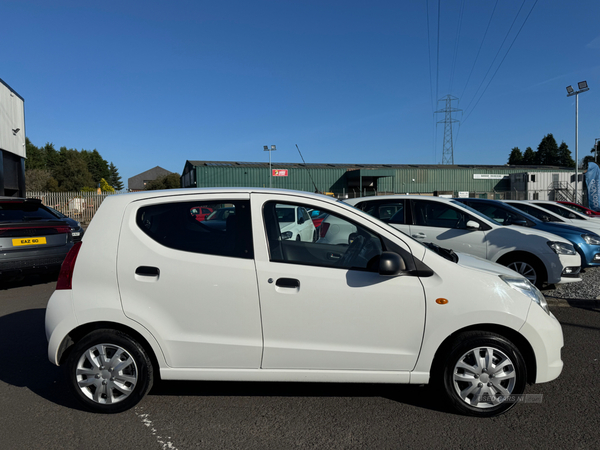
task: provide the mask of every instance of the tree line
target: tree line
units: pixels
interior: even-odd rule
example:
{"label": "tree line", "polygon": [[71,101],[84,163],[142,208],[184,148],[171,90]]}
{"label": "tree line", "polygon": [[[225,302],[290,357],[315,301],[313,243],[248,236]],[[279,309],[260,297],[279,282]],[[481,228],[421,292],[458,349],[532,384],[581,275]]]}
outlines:
{"label": "tree line", "polygon": [[27,191],[46,191],[55,192],[78,191],[96,191],[99,185],[103,191],[117,191],[122,190],[124,186],[116,166],[111,162],[105,161],[97,150],[83,150],[69,149],[62,147],[57,151],[52,143],[47,143],[42,147],[37,147],[26,138],[25,178]]}
{"label": "tree line", "polygon": [[508,161],[508,165],[547,165],[563,167],[570,167],[575,168],[575,162],[567,145],[564,140],[559,147],[552,134],[547,134],[541,141],[535,152],[530,146],[523,153],[518,147],[514,147],[511,151]]}

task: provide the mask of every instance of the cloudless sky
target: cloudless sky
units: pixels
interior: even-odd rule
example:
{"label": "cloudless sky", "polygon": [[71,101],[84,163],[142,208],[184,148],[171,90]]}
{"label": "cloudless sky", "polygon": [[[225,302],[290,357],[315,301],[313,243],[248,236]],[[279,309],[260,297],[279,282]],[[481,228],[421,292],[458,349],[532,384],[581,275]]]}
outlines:
{"label": "cloudless sky", "polygon": [[579,96],[579,159],[587,155],[600,135],[600,0],[455,0],[337,1],[319,0],[120,1],[0,0],[1,78],[25,99],[26,136],[38,147],[50,141],[56,148],[97,149],[106,161],[115,163],[126,186],[128,178],[157,166],[181,174],[186,160],[269,161],[263,145],[277,145],[272,155],[274,167],[285,168],[284,162],[301,162],[296,143],[309,163],[440,164],[444,133],[443,114],[433,114],[446,105],[436,101],[450,94],[458,98],[452,118],[461,121],[453,127],[455,164],[505,164],[513,147],[536,149],[542,138],[551,132],[559,144],[565,140],[575,158],[575,97],[567,97],[566,87],[587,79],[590,89]]}

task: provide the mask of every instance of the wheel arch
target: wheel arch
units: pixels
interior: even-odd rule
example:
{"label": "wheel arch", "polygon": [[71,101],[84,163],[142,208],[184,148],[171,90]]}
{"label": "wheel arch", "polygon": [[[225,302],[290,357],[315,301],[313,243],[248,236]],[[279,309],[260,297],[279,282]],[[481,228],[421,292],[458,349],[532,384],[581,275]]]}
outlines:
{"label": "wheel arch", "polygon": [[535,381],[537,376],[537,365],[534,351],[528,340],[516,330],[501,325],[493,324],[478,324],[460,329],[453,333],[444,340],[437,350],[434,356],[430,372],[430,380],[439,374],[445,357],[449,354],[452,348],[452,343],[456,341],[457,337],[464,333],[474,331],[495,333],[507,339],[513,343],[521,353],[525,361],[527,372],[527,383],[532,385]]}
{"label": "wheel arch", "polygon": [[144,336],[134,329],[125,325],[118,323],[117,322],[98,322],[86,323],[74,329],[69,333],[65,337],[59,346],[57,358],[59,362],[59,365],[63,365],[66,361],[74,345],[79,341],[90,333],[97,330],[114,330],[122,332],[129,336],[142,346],[144,350],[150,359],[154,369],[154,377],[160,379],[160,365],[152,346]]}
{"label": "wheel arch", "polygon": [[516,260],[519,258],[529,262],[536,262],[543,271],[540,275],[542,275],[543,282],[546,282],[548,279],[548,271],[545,264],[541,258],[534,254],[526,251],[512,251],[502,255],[502,256],[495,261],[500,264],[505,266],[511,262]]}

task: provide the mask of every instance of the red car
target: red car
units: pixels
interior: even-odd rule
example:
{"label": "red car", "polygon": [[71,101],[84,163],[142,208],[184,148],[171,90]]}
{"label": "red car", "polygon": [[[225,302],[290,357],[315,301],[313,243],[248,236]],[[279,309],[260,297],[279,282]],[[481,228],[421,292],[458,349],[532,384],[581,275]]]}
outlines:
{"label": "red car", "polygon": [[202,206],[198,206],[190,209],[190,214],[195,217],[196,220],[200,222],[204,221],[213,211],[213,209],[208,207]]}
{"label": "red car", "polygon": [[600,212],[594,211],[590,209],[576,203],[564,201],[559,201],[556,203],[559,203],[573,210],[582,214],[584,214],[591,217],[596,217],[600,218]]}

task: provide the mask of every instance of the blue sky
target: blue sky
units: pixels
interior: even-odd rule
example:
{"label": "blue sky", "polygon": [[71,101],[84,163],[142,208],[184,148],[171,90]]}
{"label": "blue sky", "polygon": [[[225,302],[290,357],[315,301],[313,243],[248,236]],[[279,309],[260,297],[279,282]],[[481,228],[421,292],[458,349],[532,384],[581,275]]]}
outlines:
{"label": "blue sky", "polygon": [[455,164],[506,164],[511,148],[536,148],[545,134],[552,133],[559,144],[565,140],[575,157],[575,97],[567,97],[566,87],[587,79],[590,89],[579,96],[579,159],[588,154],[600,132],[600,5],[597,0],[574,2],[563,0],[443,0],[438,23],[438,1],[312,1],[259,0],[233,1],[57,1],[1,0],[0,4],[2,55],[0,77],[25,99],[26,134],[37,147],[51,141],[55,146],[98,151],[108,161],[115,164],[124,180],[157,165],[180,174],[187,160],[269,161],[263,145],[277,145],[272,164],[285,168],[283,162],[301,162],[295,144],[299,146],[307,163],[439,164],[442,158],[443,115],[433,113],[445,105],[434,101],[450,94],[460,99],[451,105],[464,111],[452,117],[462,122],[453,128]]}

